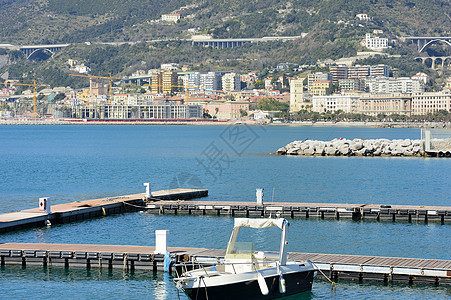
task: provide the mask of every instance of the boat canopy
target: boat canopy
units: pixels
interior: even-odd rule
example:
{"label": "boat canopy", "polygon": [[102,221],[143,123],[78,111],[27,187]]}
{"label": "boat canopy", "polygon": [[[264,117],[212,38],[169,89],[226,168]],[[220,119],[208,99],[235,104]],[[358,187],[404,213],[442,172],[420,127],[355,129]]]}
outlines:
{"label": "boat canopy", "polygon": [[234,228],[246,227],[255,228],[265,228],[269,227],[276,226],[281,229],[283,229],[283,225],[286,220],[282,218],[272,219],[262,219],[240,218],[235,218],[234,223]]}

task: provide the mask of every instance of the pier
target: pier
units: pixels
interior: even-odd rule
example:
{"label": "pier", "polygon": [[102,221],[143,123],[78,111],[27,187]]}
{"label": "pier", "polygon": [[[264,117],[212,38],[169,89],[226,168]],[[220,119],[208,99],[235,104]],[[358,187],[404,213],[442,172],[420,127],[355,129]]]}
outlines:
{"label": "pier", "polygon": [[[73,268],[103,268],[112,269],[162,271],[164,267],[164,254],[155,254],[155,246],[100,245],[50,244],[20,243],[5,243],[0,245],[1,266],[10,265],[17,265],[23,268],[29,266]],[[424,259],[350,255],[311,253],[290,253],[291,257],[297,261],[311,260],[317,269],[322,270],[318,274],[319,278],[327,276],[334,280],[349,280],[363,282],[377,282],[418,284],[451,285],[451,260]],[[173,262],[169,271],[174,271],[173,263],[192,261],[194,266],[208,265],[223,260],[226,250],[217,249],[169,247],[170,256]]]}
{"label": "pier", "polygon": [[[145,193],[96,199],[62,204],[52,205],[49,213],[41,210],[38,207],[31,209],[2,214],[0,216],[0,233],[29,228],[40,227],[50,224],[58,224],[72,222],[114,214],[143,210],[148,199]],[[180,189],[161,190],[152,192],[151,200],[175,200],[190,199],[208,196],[208,190],[200,189]]]}
{"label": "pier", "polygon": [[371,220],[384,221],[432,222],[451,223],[451,207],[437,206],[392,205],[360,204],[318,203],[276,202],[260,205],[255,202],[239,202],[231,201],[227,202],[209,201],[160,201],[147,204],[148,213],[167,214],[215,215],[237,216],[244,217],[258,217],[279,216],[287,218],[316,218],[323,219],[327,218],[338,219]]}

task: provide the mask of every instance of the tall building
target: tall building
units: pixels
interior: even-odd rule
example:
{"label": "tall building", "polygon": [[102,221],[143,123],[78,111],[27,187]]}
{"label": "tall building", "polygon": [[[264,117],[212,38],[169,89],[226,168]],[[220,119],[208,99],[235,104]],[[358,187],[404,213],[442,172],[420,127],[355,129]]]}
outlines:
{"label": "tall building", "polygon": [[390,75],[390,71],[389,66],[381,64],[379,65],[370,66],[370,76],[379,77],[389,77]]}
{"label": "tall building", "polygon": [[298,78],[296,79],[291,79],[289,83],[290,83],[290,105],[289,107],[290,113],[297,112],[301,110],[302,109],[303,101],[303,84],[304,78]]}
{"label": "tall building", "polygon": [[365,79],[369,77],[389,77],[390,70],[389,66],[381,64],[382,65],[376,65],[372,66],[368,65],[360,66],[362,65],[352,66],[331,66],[330,71],[332,75],[332,83],[338,83],[342,79]]}
{"label": "tall building", "polygon": [[222,76],[222,90],[225,92],[236,91],[241,90],[241,84],[240,77],[238,74],[234,73],[228,73]]}
{"label": "tall building", "polygon": [[215,91],[222,90],[222,78],[221,73],[217,72],[209,72],[205,74],[200,74],[200,86],[206,91]]}
{"label": "tall building", "polygon": [[348,79],[356,79],[365,78],[369,76],[370,74],[370,66],[364,66],[356,65],[358,66],[354,66],[348,67]]}
{"label": "tall building", "polygon": [[176,71],[170,70],[163,70],[161,71],[162,77],[162,92],[168,94],[170,94],[174,92],[178,89],[177,84],[178,86],[178,76]]}
{"label": "tall building", "polygon": [[346,66],[331,66],[330,68],[330,72],[332,76],[332,82],[335,83],[339,83],[337,82],[341,79],[347,79],[348,77],[348,67]]}
{"label": "tall building", "polygon": [[363,79],[359,79],[358,78],[354,79],[340,79],[339,82],[339,88],[341,92],[356,91],[365,91],[365,83]]}
{"label": "tall building", "polygon": [[424,82],[419,79],[414,79],[406,77],[398,78],[390,78],[379,77],[375,78],[367,79],[366,84],[370,93],[374,94],[403,93],[415,93],[424,92]]}
{"label": "tall building", "polygon": [[200,90],[201,80],[201,76],[200,72],[193,72],[185,75],[186,77],[185,86],[189,88],[187,89],[192,92],[193,91],[198,91]]}

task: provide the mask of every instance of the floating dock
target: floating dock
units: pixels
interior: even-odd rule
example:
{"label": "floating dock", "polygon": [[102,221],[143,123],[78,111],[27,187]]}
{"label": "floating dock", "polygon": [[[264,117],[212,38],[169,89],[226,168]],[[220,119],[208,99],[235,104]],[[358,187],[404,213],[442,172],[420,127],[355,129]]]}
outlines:
{"label": "floating dock", "polygon": [[[8,213],[0,215],[0,233],[29,228],[40,227],[45,226],[46,222],[50,222],[52,224],[65,223],[114,214],[143,210],[145,207],[147,199],[144,193],[129,195],[104,198],[54,205],[51,206],[51,212],[47,213],[37,208]],[[158,200],[162,199],[169,200],[184,200],[208,196],[208,190],[202,189],[180,189],[161,190],[152,192],[151,200]]]}
{"label": "floating dock", "polygon": [[317,203],[274,202],[269,204],[257,205],[256,202],[237,202],[199,201],[160,201],[147,204],[147,211],[151,213],[166,214],[220,215],[251,217],[278,216],[296,218],[326,218],[343,219],[388,221],[431,222],[438,222],[447,223],[451,222],[451,207],[437,206],[390,205],[358,204]]}
{"label": "floating dock", "polygon": [[[131,270],[137,269],[159,271],[164,269],[164,254],[154,254],[155,246],[97,245],[4,243],[0,245],[1,266],[10,265],[18,265],[24,267],[30,266],[76,268],[101,268]],[[368,256],[308,253],[290,253],[291,257],[297,261],[311,260],[322,273],[318,272],[318,277],[323,277],[322,272],[333,280],[350,280],[364,282],[375,282],[442,285],[451,285],[451,260],[401,258]],[[225,256],[225,250],[198,248],[177,248],[173,247],[168,249],[173,262],[185,262],[194,261],[205,264],[219,262]]]}

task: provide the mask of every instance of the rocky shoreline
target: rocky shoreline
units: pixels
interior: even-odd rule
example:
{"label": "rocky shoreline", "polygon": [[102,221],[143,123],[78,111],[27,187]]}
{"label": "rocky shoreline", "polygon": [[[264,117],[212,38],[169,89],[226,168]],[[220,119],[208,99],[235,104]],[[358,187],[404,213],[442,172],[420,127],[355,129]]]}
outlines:
{"label": "rocky shoreline", "polygon": [[341,139],[334,139],[330,141],[307,140],[303,141],[294,141],[279,149],[274,153],[278,155],[305,155],[310,156],[314,155],[319,156],[399,156],[414,157],[423,156],[426,154],[423,148],[423,140],[399,139],[394,140],[384,139],[370,139],[366,140],[360,139],[356,139],[350,140],[343,138]]}

